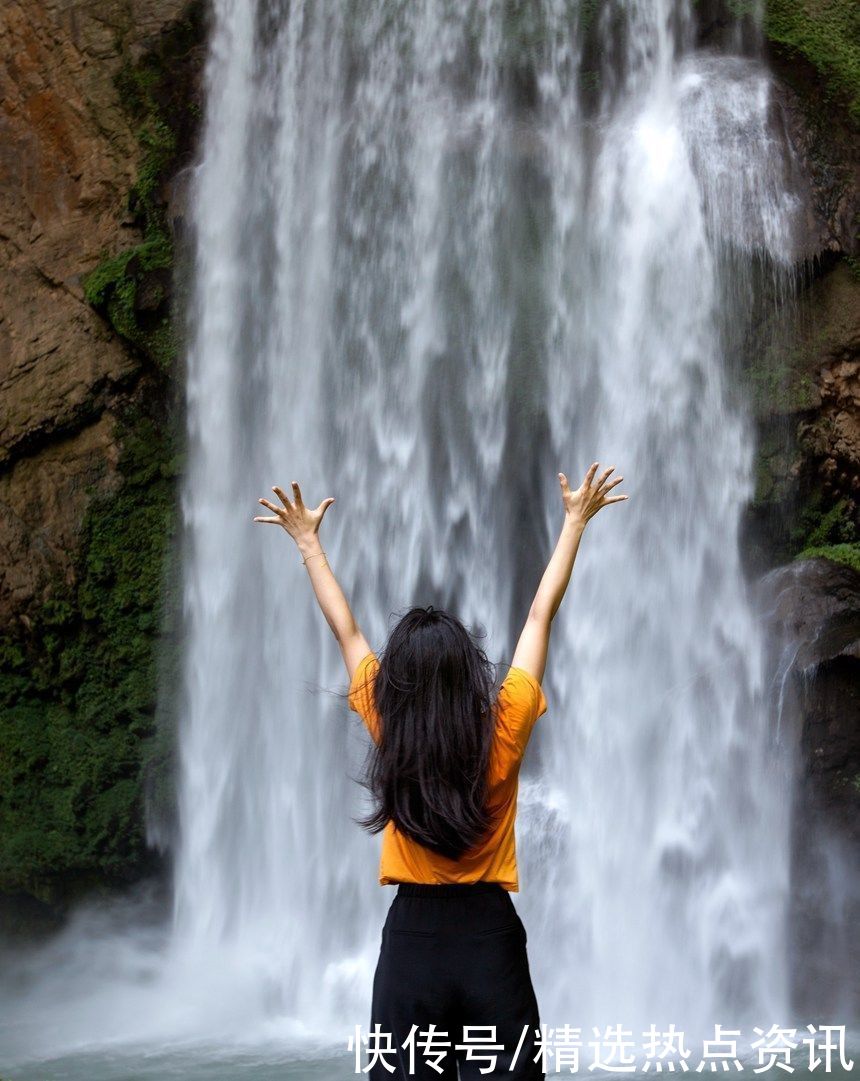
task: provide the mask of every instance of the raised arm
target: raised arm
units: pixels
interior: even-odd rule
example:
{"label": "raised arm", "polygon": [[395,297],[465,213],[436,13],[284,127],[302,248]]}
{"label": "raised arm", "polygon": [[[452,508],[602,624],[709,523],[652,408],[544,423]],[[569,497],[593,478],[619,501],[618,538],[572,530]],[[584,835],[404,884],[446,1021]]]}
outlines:
{"label": "raised arm", "polygon": [[582,535],[587,523],[600,508],[611,503],[627,499],[627,495],[608,496],[608,492],[624,478],[620,476],[607,484],[607,480],[614,467],[605,470],[596,484],[592,483],[598,466],[595,462],[588,471],[580,488],[572,492],[563,473],[558,473],[565,512],[565,516],[556,546],[542,577],[517,644],[511,664],[528,672],[540,683],[544,675],[551,625],[568,585]]}
{"label": "raised arm", "polygon": [[346,598],[329,565],[318,535],[319,527],[326,510],[335,501],[333,496],[324,499],[314,511],[304,506],[298,482],[292,481],[294,504],[289,500],[281,488],[276,486],[272,489],[285,505],[280,508],[262,497],[257,501],[276,513],[271,517],[253,517],[255,522],[280,525],[292,536],[301,554],[312,584],[317,601],[338,643],[351,681],[360,660],[371,650],[355,620]]}

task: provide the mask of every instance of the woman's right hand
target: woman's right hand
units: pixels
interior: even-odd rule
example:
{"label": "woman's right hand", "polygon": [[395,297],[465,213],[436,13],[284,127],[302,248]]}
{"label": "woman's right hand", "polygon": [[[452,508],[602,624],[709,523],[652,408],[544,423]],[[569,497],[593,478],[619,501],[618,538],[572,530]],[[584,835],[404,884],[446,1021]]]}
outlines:
{"label": "woman's right hand", "polygon": [[280,525],[289,533],[300,549],[305,544],[312,542],[316,539],[323,516],[330,505],[335,501],[334,497],[327,497],[313,510],[305,506],[298,482],[291,481],[294,503],[290,501],[281,487],[275,486],[272,489],[284,504],[280,508],[265,498],[259,498],[258,502],[276,513],[271,517],[255,516],[252,521],[268,524]]}
{"label": "woman's right hand", "polygon": [[629,498],[626,494],[609,496],[608,492],[624,479],[622,475],[607,484],[607,479],[616,467],[610,467],[603,472],[597,482],[593,483],[599,463],[595,462],[590,466],[580,487],[573,492],[570,488],[566,476],[562,473],[558,474],[567,518],[585,525],[603,506]]}

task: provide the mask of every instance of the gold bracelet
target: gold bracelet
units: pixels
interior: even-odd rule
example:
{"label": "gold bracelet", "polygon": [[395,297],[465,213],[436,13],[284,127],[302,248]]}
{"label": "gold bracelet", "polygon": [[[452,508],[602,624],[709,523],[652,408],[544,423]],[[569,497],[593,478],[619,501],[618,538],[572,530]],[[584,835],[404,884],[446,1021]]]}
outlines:
{"label": "gold bracelet", "polygon": [[319,553],[314,553],[311,555],[302,559],[301,562],[304,566],[307,558],[312,558],[319,555],[325,556],[326,552],[322,551]]}

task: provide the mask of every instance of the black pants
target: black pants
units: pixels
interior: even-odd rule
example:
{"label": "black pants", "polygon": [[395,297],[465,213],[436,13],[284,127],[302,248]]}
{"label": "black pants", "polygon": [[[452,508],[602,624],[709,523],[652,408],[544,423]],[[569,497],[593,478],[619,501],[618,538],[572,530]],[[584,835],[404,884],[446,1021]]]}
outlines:
{"label": "black pants", "polygon": [[[381,949],[373,983],[370,1034],[378,1022],[381,1037],[370,1037],[370,1081],[399,1081],[408,1077],[437,1081],[457,1081],[474,1081],[489,1076],[510,1078],[514,1081],[543,1081],[545,1074],[538,1041],[540,1030],[538,1007],[530,975],[526,946],[527,934],[508,892],[497,883],[482,882],[467,884],[400,884],[391,904],[382,932]],[[438,1034],[428,1044],[426,1035],[432,1022]],[[415,1025],[413,1048],[402,1046]],[[392,1050],[373,1061],[374,1048]],[[469,1052],[454,1045],[467,1044],[475,1049]],[[441,1074],[429,1064],[433,1060],[441,1067]],[[489,1072],[493,1055],[496,1063]]]}

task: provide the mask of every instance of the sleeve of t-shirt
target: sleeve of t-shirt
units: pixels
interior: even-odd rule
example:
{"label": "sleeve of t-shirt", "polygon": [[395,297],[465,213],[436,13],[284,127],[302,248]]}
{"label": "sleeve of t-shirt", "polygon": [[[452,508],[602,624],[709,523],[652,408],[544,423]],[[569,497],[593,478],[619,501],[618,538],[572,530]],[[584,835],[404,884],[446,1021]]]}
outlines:
{"label": "sleeve of t-shirt", "polygon": [[520,668],[511,667],[500,688],[498,696],[498,725],[505,740],[511,750],[519,757],[523,755],[536,720],[547,710],[547,702],[541,685],[531,674]]}
{"label": "sleeve of t-shirt", "polygon": [[361,717],[374,741],[378,743],[379,739],[379,717],[375,706],[374,683],[379,666],[378,660],[373,652],[369,652],[359,663],[353,675],[350,685],[348,697],[349,708]]}

